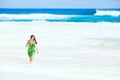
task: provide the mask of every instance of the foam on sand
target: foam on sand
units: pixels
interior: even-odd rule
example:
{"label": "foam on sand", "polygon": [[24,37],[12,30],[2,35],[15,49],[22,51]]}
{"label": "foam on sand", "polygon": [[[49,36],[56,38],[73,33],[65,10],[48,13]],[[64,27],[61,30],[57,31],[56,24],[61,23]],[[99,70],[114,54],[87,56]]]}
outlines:
{"label": "foam on sand", "polygon": [[[32,79],[39,80],[91,80],[119,80],[120,78],[120,73],[119,75],[120,69],[120,55],[119,45],[120,37],[119,38],[120,30],[120,23],[67,23],[60,23],[38,22],[0,22],[0,52],[1,50],[0,57],[0,76],[1,80],[34,80]],[[36,36],[38,43],[39,53],[40,54],[35,56],[35,59],[33,64],[29,64],[27,53],[25,46],[26,41],[27,41],[32,33]]]}

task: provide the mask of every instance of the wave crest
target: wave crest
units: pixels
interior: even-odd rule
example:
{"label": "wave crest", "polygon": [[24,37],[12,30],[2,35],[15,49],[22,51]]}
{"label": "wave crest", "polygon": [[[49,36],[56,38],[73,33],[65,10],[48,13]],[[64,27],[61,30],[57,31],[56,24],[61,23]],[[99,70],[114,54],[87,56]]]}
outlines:
{"label": "wave crest", "polygon": [[45,21],[47,19],[58,19],[67,18],[71,16],[69,15],[61,15],[57,16],[59,15],[47,14],[0,14],[0,20],[7,21],[12,20],[16,20],[20,19],[24,20],[28,19],[26,20],[39,21]]}
{"label": "wave crest", "polygon": [[120,16],[120,11],[108,10],[96,10],[96,13],[93,15],[97,15],[101,16],[105,15],[114,16]]}

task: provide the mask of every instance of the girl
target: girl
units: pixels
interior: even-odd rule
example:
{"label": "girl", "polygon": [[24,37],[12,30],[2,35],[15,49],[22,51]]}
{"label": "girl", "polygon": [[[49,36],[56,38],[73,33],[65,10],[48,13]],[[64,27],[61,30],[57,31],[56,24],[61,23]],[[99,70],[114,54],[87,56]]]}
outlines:
{"label": "girl", "polygon": [[27,48],[28,46],[28,54],[30,63],[32,63],[35,53],[37,50],[37,54],[38,52],[39,54],[38,49],[36,45],[37,43],[35,36],[33,35],[31,35],[29,40],[27,41],[26,46]]}

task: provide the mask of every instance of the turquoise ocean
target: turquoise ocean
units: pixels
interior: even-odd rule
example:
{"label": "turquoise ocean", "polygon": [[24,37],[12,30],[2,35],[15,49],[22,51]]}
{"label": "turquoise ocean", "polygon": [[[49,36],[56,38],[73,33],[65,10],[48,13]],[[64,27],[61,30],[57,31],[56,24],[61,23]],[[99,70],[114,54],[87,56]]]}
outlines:
{"label": "turquoise ocean", "polygon": [[55,22],[118,22],[116,23],[120,22],[120,9],[11,9],[1,8],[0,11],[0,22],[12,22],[10,21],[19,22],[25,22],[40,21]]}

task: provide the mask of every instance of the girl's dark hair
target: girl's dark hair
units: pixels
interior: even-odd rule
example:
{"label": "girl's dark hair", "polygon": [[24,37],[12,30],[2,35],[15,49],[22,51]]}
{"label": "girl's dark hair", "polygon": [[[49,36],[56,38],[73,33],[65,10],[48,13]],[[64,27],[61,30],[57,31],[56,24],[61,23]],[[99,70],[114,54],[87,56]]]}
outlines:
{"label": "girl's dark hair", "polygon": [[30,40],[33,36],[34,38],[34,39],[36,45],[37,43],[36,39],[34,35],[31,35],[30,38]]}

